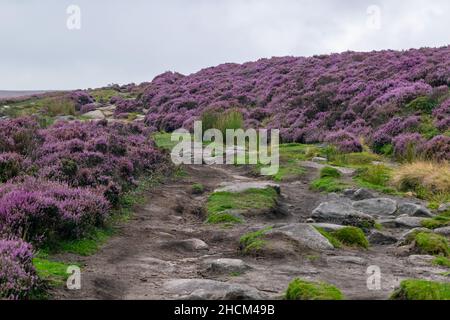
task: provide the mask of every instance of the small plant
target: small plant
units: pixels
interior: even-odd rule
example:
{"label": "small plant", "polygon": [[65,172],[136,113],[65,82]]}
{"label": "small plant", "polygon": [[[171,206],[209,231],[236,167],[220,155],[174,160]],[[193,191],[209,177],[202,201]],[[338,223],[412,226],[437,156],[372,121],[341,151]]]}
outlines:
{"label": "small plant", "polygon": [[320,233],[332,244],[334,248],[338,248],[342,247],[342,244],[340,240],[339,240],[330,233],[326,231],[322,228],[318,227],[316,227],[317,231]]}
{"label": "small plant", "polygon": [[201,184],[197,183],[192,185],[192,193],[195,194],[200,194],[204,193],[205,189],[204,191],[204,186]]}
{"label": "small plant", "polygon": [[238,217],[228,213],[210,213],[207,218],[206,223],[215,224],[224,223],[229,224],[238,223],[242,223],[243,221],[242,219]]}
{"label": "small plant", "polygon": [[257,252],[263,248],[266,242],[263,238],[266,233],[272,229],[272,227],[266,227],[266,228],[253,232],[248,233],[244,235],[240,238],[240,246],[241,250],[244,254],[253,253]]}
{"label": "small plant", "polygon": [[432,262],[433,265],[442,266],[444,266],[450,268],[450,259],[446,257],[440,256],[438,257],[436,257]]}
{"label": "small plant", "polygon": [[423,280],[409,279],[411,280],[405,280],[400,283],[400,287],[391,295],[391,300],[450,300],[450,283],[443,283],[431,281]]}
{"label": "small plant", "polygon": [[285,295],[285,300],[340,300],[344,299],[344,296],[340,290],[334,286],[323,282],[311,282],[297,278],[290,282]]}
{"label": "small plant", "polygon": [[335,238],[343,244],[350,246],[352,246],[361,247],[366,249],[369,247],[369,243],[363,232],[360,228],[354,227],[344,227],[331,233],[334,238]]}

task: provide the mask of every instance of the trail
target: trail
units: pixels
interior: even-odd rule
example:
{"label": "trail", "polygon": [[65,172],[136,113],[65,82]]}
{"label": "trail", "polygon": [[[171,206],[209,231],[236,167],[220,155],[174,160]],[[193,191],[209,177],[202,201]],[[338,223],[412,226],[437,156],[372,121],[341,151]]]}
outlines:
{"label": "trail", "polygon": [[[217,280],[227,284],[247,285],[258,290],[264,298],[280,298],[292,279],[298,277],[309,280],[326,281],[339,287],[348,299],[386,299],[402,279],[427,275],[432,275],[438,271],[409,265],[405,258],[395,255],[395,246],[372,246],[368,251],[353,249],[337,249],[330,252],[321,252],[311,255],[259,258],[244,256],[238,252],[239,238],[247,232],[276,224],[307,221],[314,207],[333,196],[310,191],[309,183],[317,174],[317,170],[311,169],[299,180],[281,183],[281,194],[280,205],[286,215],[262,219],[256,218],[230,228],[204,223],[205,215],[202,209],[207,197],[220,183],[262,179],[249,176],[245,168],[233,166],[186,166],[186,177],[174,178],[148,192],[146,205],[137,208],[130,221],[120,225],[117,235],[111,238],[96,254],[86,257],[66,255],[67,261],[80,261],[82,265],[82,286],[80,290],[57,289],[52,295],[57,299],[174,299],[183,297],[183,293],[167,286],[168,282],[175,279],[204,279]],[[211,273],[207,271],[205,262],[214,258],[228,258],[241,259],[252,268],[240,274]],[[380,266],[382,277],[382,290],[368,290],[366,270],[369,265]],[[209,248],[192,249],[192,243],[182,242],[189,239],[199,239],[205,242]],[[205,185],[206,192],[200,196],[192,194],[191,189],[194,182]]]}

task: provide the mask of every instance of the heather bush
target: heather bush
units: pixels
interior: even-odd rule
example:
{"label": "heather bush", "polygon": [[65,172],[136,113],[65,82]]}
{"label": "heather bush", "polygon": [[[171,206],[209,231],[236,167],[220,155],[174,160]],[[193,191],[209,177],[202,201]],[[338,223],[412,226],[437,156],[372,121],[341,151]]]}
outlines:
{"label": "heather bush", "polygon": [[416,133],[404,133],[406,134],[401,134],[397,136],[393,139],[393,149],[394,155],[398,160],[403,161],[411,162],[416,159],[420,157],[423,152],[424,144],[424,140],[420,134]]}
{"label": "heather bush", "polygon": [[450,161],[450,136],[438,135],[426,143],[424,147],[424,151],[425,155],[428,159],[432,159],[446,161]]}
{"label": "heather bush", "polygon": [[10,179],[15,177],[20,174],[22,167],[23,161],[23,157],[16,153],[0,153],[0,183],[3,183]]}
{"label": "heather bush", "polygon": [[80,111],[80,110],[83,105],[90,104],[95,102],[94,99],[88,92],[80,90],[70,92],[67,96],[68,98],[74,102],[76,111]]}
{"label": "heather bush", "polygon": [[33,257],[33,253],[31,245],[21,240],[7,239],[0,239],[0,299],[24,299],[29,298],[37,287],[38,282],[38,278],[32,262]]}
{"label": "heather bush", "polygon": [[37,122],[34,118],[27,117],[0,121],[0,152],[15,152],[24,155],[31,154],[36,147],[39,141],[38,131],[39,127]]}
{"label": "heather bush", "polygon": [[115,115],[125,114],[135,112],[141,112],[143,108],[141,103],[138,101],[134,99],[126,99],[117,96],[112,98],[111,99],[110,101],[116,105]]}
{"label": "heather bush", "polygon": [[338,151],[345,153],[357,152],[361,152],[363,148],[361,144],[358,140],[354,135],[343,130],[328,134],[325,139],[326,141],[331,143],[337,147]]}
{"label": "heather bush", "polygon": [[100,106],[96,103],[91,103],[83,105],[80,108],[80,114],[84,114],[95,110]]}

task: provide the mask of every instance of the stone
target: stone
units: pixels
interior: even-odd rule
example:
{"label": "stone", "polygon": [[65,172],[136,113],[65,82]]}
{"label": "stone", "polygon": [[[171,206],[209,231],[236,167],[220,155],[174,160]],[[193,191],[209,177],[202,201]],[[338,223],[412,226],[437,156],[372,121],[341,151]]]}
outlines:
{"label": "stone", "polygon": [[244,192],[250,189],[265,189],[269,187],[275,188],[274,189],[278,192],[276,193],[280,193],[280,185],[278,184],[266,181],[241,181],[237,182],[228,182],[222,183],[220,188],[214,190],[214,192],[228,192],[237,193]]}
{"label": "stone", "polygon": [[446,211],[449,211],[450,209],[450,202],[446,202],[448,203],[441,204],[438,209],[438,213],[442,213]]}
{"label": "stone", "polygon": [[421,227],[417,227],[407,231],[408,232],[403,233],[400,238],[399,241],[400,244],[404,244],[408,242],[407,240],[414,235],[420,232],[430,232],[430,230],[426,228]]}
{"label": "stone", "polygon": [[397,226],[395,218],[385,218],[377,220],[377,223],[381,225],[382,227],[389,228],[396,228]]}
{"label": "stone", "polygon": [[354,208],[352,205],[341,201],[330,201],[321,203],[317,208],[313,210],[312,214],[312,218],[319,222],[326,222],[335,224],[356,226],[361,227],[365,227],[369,226],[374,225],[374,219],[369,215],[362,213]]}
{"label": "stone", "polygon": [[356,191],[356,189],[348,188],[349,189],[344,189],[342,192],[342,194],[346,197],[352,197]]}
{"label": "stone", "polygon": [[317,228],[320,228],[327,232],[331,232],[339,230],[345,227],[346,226],[334,224],[328,223],[313,223],[312,225]]}
{"label": "stone", "polygon": [[294,223],[290,224],[270,230],[267,234],[280,233],[294,240],[300,244],[300,245],[313,250],[333,250],[334,248],[332,244],[310,224]]}
{"label": "stone", "polygon": [[448,237],[450,236],[450,226],[446,226],[448,227],[443,227],[432,230],[434,231],[434,233],[442,235]]}
{"label": "stone", "polygon": [[416,266],[430,266],[432,262],[436,257],[431,255],[410,255],[407,259],[408,263],[409,263]]}
{"label": "stone", "polygon": [[356,201],[369,199],[374,198],[375,198],[375,195],[370,191],[366,189],[362,188],[360,188],[354,192],[351,198]]}
{"label": "stone", "polygon": [[431,217],[433,216],[431,212],[426,208],[420,205],[413,203],[403,203],[398,206],[397,213],[399,215],[405,215],[417,217]]}
{"label": "stone", "polygon": [[422,225],[422,221],[426,218],[417,217],[401,216],[395,219],[395,220],[397,227],[415,228],[423,226]]}
{"label": "stone", "polygon": [[260,300],[266,298],[260,291],[248,285],[224,282],[206,279],[176,279],[168,281],[164,285],[165,289],[178,295],[184,299],[195,300]]}
{"label": "stone", "polygon": [[371,198],[373,199],[368,199],[357,201],[353,203],[353,207],[359,211],[365,213],[365,214],[381,216],[387,216],[391,215],[395,213],[397,209],[397,205],[395,201],[387,198]]}
{"label": "stone", "polygon": [[93,110],[95,111],[91,111],[84,114],[82,115],[85,117],[96,120],[100,120],[105,119],[105,116],[102,111],[98,110]]}
{"label": "stone", "polygon": [[210,260],[204,261],[207,266],[207,270],[214,273],[240,273],[244,272],[250,268],[243,260],[239,259],[219,258],[221,259]]}
{"label": "stone", "polygon": [[380,245],[387,245],[397,243],[398,239],[392,235],[388,233],[377,230],[371,230],[371,231],[368,236],[368,239],[371,244]]}
{"label": "stone", "polygon": [[359,265],[365,265],[367,260],[361,257],[351,256],[330,256],[332,257],[328,257],[327,260],[328,263],[333,262],[343,263],[347,263]]}
{"label": "stone", "polygon": [[310,160],[317,163],[326,163],[328,161],[327,158],[321,157],[314,157]]}
{"label": "stone", "polygon": [[178,240],[173,240],[167,241],[162,243],[162,247],[169,249],[173,249],[181,251],[193,251],[208,250],[209,248],[207,244],[203,241],[202,240],[193,238],[194,239]]}

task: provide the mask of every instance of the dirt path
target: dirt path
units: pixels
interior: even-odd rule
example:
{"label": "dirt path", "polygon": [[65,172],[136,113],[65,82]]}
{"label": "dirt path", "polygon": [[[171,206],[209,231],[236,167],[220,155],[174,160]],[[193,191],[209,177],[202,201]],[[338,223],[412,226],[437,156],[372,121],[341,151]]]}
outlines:
{"label": "dirt path", "polygon": [[[342,249],[299,257],[279,257],[259,259],[240,255],[237,249],[240,236],[247,232],[270,225],[291,222],[305,222],[315,207],[330,196],[310,191],[309,183],[316,173],[313,169],[300,180],[281,184],[281,206],[287,215],[271,219],[250,221],[228,228],[218,225],[209,225],[204,223],[205,216],[201,209],[208,194],[221,183],[252,179],[246,175],[245,169],[232,166],[188,166],[186,177],[174,179],[149,192],[147,205],[137,209],[131,220],[121,226],[119,232],[97,253],[88,257],[72,257],[84,264],[81,290],[60,289],[53,294],[56,299],[171,299],[179,297],[177,292],[169,291],[165,285],[171,279],[209,279],[232,283],[248,285],[259,290],[267,298],[279,298],[294,277],[326,281],[340,287],[348,299],[386,299],[402,278],[433,275],[433,270],[407,266],[406,259],[395,255],[392,246],[375,246],[366,251]],[[243,274],[211,274],[206,272],[205,260],[212,258],[229,258],[241,259],[252,268]],[[382,274],[382,290],[368,291],[366,270],[369,265],[380,266]],[[208,245],[207,249],[193,249],[183,242],[188,239],[200,239]],[[208,192],[200,196],[192,195],[191,188],[194,183],[202,183]]]}

